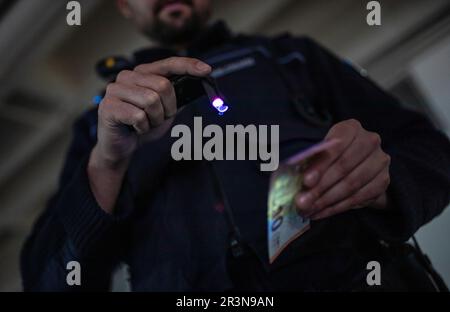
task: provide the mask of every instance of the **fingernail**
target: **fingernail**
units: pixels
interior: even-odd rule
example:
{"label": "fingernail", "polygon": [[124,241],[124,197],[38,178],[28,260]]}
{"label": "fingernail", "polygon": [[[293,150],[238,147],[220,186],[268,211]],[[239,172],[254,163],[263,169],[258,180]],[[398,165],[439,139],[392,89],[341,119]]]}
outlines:
{"label": "fingernail", "polygon": [[314,185],[318,182],[319,176],[318,172],[317,171],[313,171],[313,172],[307,174],[305,177],[304,181],[305,185],[309,186],[313,186]]}
{"label": "fingernail", "polygon": [[310,193],[306,193],[297,198],[297,203],[300,208],[309,208],[310,204],[312,200],[312,195]]}
{"label": "fingernail", "polygon": [[203,72],[211,71],[211,67],[207,64],[202,62],[198,62],[196,65],[197,69],[198,69]]}

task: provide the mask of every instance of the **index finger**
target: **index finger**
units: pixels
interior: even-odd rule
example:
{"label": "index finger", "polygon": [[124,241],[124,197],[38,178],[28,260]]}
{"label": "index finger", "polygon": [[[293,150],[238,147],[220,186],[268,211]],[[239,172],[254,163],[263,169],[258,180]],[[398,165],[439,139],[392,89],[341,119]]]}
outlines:
{"label": "index finger", "polygon": [[323,174],[346,149],[349,146],[342,141],[342,140],[334,139],[330,141],[327,141],[331,143],[326,148],[322,149],[317,153],[316,152],[307,166],[304,176],[304,185],[310,188],[317,184],[320,180]]}
{"label": "index finger", "polygon": [[197,59],[185,57],[172,57],[165,59],[147,64],[143,64],[136,67],[135,71],[145,74],[151,74],[163,76],[167,77],[173,75],[184,75],[203,76],[207,75],[212,71],[211,66]]}
{"label": "index finger", "polygon": [[286,164],[291,165],[298,165],[302,163],[306,160],[313,157],[314,156],[326,151],[334,147],[341,142],[340,141],[339,139],[332,139],[315,145],[300,153],[293,156],[286,161]]}

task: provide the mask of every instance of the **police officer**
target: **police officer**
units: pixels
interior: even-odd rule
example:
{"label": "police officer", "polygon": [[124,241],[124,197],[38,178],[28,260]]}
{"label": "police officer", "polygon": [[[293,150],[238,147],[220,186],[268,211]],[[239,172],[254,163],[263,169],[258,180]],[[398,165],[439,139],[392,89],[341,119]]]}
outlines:
{"label": "police officer", "polygon": [[[308,38],[285,35],[273,38],[232,34],[223,23],[209,24],[210,0],[117,0],[120,12],[134,23],[140,31],[159,43],[161,47],[137,51],[129,64],[108,57],[100,67],[113,77],[98,108],[83,115],[76,124],[74,137],[61,177],[59,189],[36,224],[22,251],[21,265],[25,290],[108,290],[114,268],[122,261],[129,265],[131,288],[138,291],[247,290],[364,290],[368,262],[374,259],[389,264],[380,250],[379,240],[390,243],[406,241],[423,225],[439,214],[449,202],[450,176],[450,146],[448,140],[420,115],[401,108],[397,101],[359,73]],[[305,188],[296,198],[299,213],[312,220],[311,229],[291,244],[274,263],[269,264],[266,237],[268,176],[258,171],[254,161],[216,161],[213,166],[205,161],[171,161],[170,153],[171,139],[167,131],[176,123],[191,126],[194,115],[200,115],[209,124],[280,124],[280,151],[287,156],[321,140],[337,139],[340,143],[312,160],[305,173]],[[201,101],[177,111],[177,99],[169,77],[186,74],[202,77],[212,74],[233,108],[223,116],[216,115]],[[77,260],[82,267],[81,285],[71,286],[66,283],[66,264]],[[383,277],[383,282],[395,290],[408,290],[408,284],[392,275]]]}

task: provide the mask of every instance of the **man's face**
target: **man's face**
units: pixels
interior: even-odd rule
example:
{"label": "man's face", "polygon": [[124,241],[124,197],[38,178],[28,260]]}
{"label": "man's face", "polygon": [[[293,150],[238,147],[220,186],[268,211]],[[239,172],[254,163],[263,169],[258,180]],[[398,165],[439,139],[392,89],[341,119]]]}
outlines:
{"label": "man's face", "polygon": [[188,43],[206,24],[210,15],[210,0],[117,0],[120,9],[123,15],[132,19],[139,29],[151,38],[165,45],[176,45]]}

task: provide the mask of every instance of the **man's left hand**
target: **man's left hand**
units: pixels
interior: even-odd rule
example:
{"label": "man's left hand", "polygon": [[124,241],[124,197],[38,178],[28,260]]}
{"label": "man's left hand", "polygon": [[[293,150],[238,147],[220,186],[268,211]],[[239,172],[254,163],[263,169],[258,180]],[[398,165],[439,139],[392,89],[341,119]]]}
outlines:
{"label": "man's left hand", "polygon": [[387,205],[386,191],[390,183],[390,176],[389,172],[390,158],[381,148],[381,139],[378,134],[365,130],[357,120],[348,120],[339,123],[332,127],[326,136],[326,140],[336,139],[340,142],[328,150],[318,155],[308,166],[304,176],[305,191],[297,195],[296,200],[299,212],[302,216],[316,220],[326,218],[353,209],[368,207],[379,209],[385,209]]}

